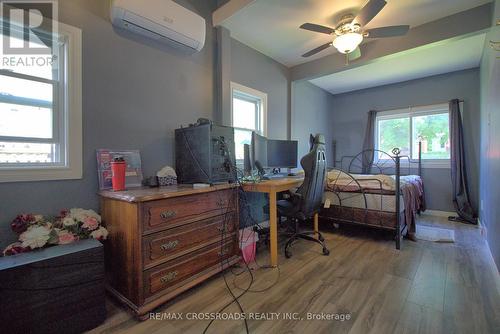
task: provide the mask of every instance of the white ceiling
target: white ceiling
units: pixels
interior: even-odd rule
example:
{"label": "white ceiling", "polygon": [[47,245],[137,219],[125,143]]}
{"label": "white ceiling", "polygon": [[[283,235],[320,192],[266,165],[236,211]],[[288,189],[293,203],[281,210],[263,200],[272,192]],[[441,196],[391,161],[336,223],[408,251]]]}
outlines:
{"label": "white ceiling", "polygon": [[[336,52],[335,48],[330,48],[312,57],[305,59],[300,56],[306,52],[320,45],[327,43],[331,38],[327,35],[306,31],[298,28],[302,23],[309,22],[330,26],[334,26],[341,16],[350,13],[356,14],[368,0],[257,0],[238,12],[222,24],[231,31],[232,37],[289,67],[305,62],[317,59]],[[408,24],[412,27],[436,20],[492,1],[490,0],[387,0],[387,5],[365,28],[371,28],[392,25]]]}
{"label": "white ceiling", "polygon": [[471,68],[478,67],[480,62],[486,34],[479,34],[474,36],[452,41],[439,42],[434,45],[425,46],[384,57],[371,62],[365,65],[311,80],[313,84],[331,93],[335,94],[416,79],[439,74]]}

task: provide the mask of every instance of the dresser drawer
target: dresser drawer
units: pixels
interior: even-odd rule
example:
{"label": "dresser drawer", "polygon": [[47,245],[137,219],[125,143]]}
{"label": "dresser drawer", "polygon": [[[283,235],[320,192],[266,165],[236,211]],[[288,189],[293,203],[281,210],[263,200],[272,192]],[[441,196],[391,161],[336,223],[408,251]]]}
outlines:
{"label": "dresser drawer", "polygon": [[144,294],[144,298],[149,298],[161,292],[167,292],[171,289],[177,288],[185,283],[197,273],[221,263],[221,261],[229,258],[237,254],[237,242],[235,236],[225,241],[222,247],[220,243],[216,243],[201,249],[148,270],[144,272],[143,278]]}
{"label": "dresser drawer", "polygon": [[226,190],[222,191],[212,192],[161,200],[153,201],[144,203],[142,212],[143,232],[148,233],[174,227],[195,221],[223,214],[229,211],[236,210],[237,203],[235,202],[234,190]]}
{"label": "dresser drawer", "polygon": [[225,239],[236,232],[236,225],[238,220],[236,211],[227,214],[184,225],[143,237],[143,259],[144,267],[147,268],[159,263],[167,261],[220,240],[224,232]]}

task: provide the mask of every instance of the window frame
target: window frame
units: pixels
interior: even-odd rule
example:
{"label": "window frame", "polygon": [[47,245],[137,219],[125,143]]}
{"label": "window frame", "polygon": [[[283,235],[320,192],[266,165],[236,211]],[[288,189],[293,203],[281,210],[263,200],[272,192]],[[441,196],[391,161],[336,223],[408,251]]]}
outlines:
{"label": "window frame", "polygon": [[[267,94],[258,90],[239,84],[235,82],[231,82],[231,99],[230,122],[231,126],[236,130],[245,131],[255,131],[261,135],[267,137]],[[233,122],[234,115],[233,108],[235,95],[237,95],[237,98],[251,102],[260,101],[260,107],[257,113],[256,122],[256,130],[254,130],[247,128],[234,127],[234,120]],[[243,159],[236,159],[237,164],[241,164],[243,161]]]}
{"label": "window frame", "polygon": [[[420,116],[437,115],[446,113],[450,116],[449,106],[446,102],[441,104],[437,104],[422,106],[411,107],[400,109],[395,109],[378,112],[376,118],[375,122],[374,137],[375,149],[379,149],[379,121],[409,117],[410,141],[410,149],[409,160],[413,162],[419,160],[412,157],[414,148],[413,137],[413,118]],[[451,168],[450,158],[446,159],[422,159],[422,166],[426,168]],[[401,162],[403,166],[407,167],[409,163],[408,159],[402,159]]]}
{"label": "window frame", "polygon": [[11,142],[15,141],[53,144],[57,141],[59,145],[64,144],[59,150],[59,163],[34,163],[0,164],[0,183],[7,182],[38,181],[75,179],[81,179],[83,175],[82,118],[82,34],[81,29],[62,23],[54,21],[58,28],[57,31],[59,39],[63,39],[65,47],[59,50],[60,55],[63,59],[64,69],[60,69],[58,80],[34,77],[27,74],[16,73],[4,70],[0,70],[3,75],[36,81],[49,83],[53,84],[53,139],[48,139],[17,137],[0,137]]}

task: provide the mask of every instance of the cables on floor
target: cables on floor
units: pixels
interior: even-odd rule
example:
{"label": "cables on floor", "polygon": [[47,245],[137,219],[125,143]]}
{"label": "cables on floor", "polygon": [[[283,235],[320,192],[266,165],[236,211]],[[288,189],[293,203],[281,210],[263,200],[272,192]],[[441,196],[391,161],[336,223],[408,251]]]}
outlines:
{"label": "cables on floor", "polygon": [[[254,280],[253,273],[246,263],[246,267],[251,277],[251,279],[247,289],[243,291],[240,295],[236,297],[228,284],[225,272],[224,263],[228,266],[228,259],[224,259],[220,261],[221,270],[226,287],[232,298],[232,300],[223,307],[219,312],[220,313],[224,311],[224,310],[235,302],[243,315],[245,313],[241,304],[238,299],[248,292],[252,285]],[[203,168],[192,150],[189,140],[185,133],[185,129],[181,129],[182,134],[189,152],[192,158],[195,162],[197,166],[203,173],[209,181],[210,184],[213,184],[210,175]],[[227,219],[232,215],[228,215],[230,209],[230,205],[228,205],[224,214],[224,218],[223,225],[221,231],[221,241],[220,239],[221,254],[225,253],[224,252],[224,245],[226,228],[227,224]],[[219,198],[218,202],[220,205],[221,210],[223,210],[225,201],[221,196],[220,192],[216,192]],[[212,319],[206,327],[203,332],[205,334],[213,323],[214,319]],[[248,323],[245,316],[244,321],[246,332],[248,334],[249,332]],[[225,142],[219,142],[220,145],[222,145],[225,151],[229,152],[229,151]],[[229,161],[231,167],[233,162]]]}
{"label": "cables on floor", "polygon": [[[235,277],[232,282],[236,288],[243,291],[237,296],[230,287],[226,275],[224,266],[229,264],[229,259],[227,258],[220,261],[223,279],[227,290],[231,296],[232,300],[219,309],[218,313],[222,313],[235,302],[242,314],[246,314],[239,300],[248,292],[257,293],[262,293],[270,290],[279,282],[280,276],[280,268],[277,267],[278,274],[276,280],[268,287],[260,289],[251,289],[255,281],[254,275],[247,262],[243,260],[245,267],[240,273],[235,273],[231,267],[231,272]],[[238,186],[232,191],[238,191],[238,197],[244,206],[246,215],[243,225],[245,229],[249,226],[254,226],[261,230],[263,229],[252,215],[250,210],[251,204],[242,186],[240,175],[243,176],[242,171],[238,169],[235,163],[231,159],[231,153],[226,143],[222,137],[217,140],[225,155],[229,162],[230,169],[230,173],[234,173]],[[220,209],[225,210],[223,224],[221,231],[220,244],[222,254],[224,251],[224,243],[226,238],[227,224],[227,220],[232,216],[231,211],[231,207],[229,204],[225,209],[221,204]],[[198,167],[209,181],[213,186],[210,176],[203,168],[192,150],[191,146],[184,130],[181,130],[189,152]],[[248,286],[245,289],[238,286],[235,281],[237,277],[245,273],[245,271],[249,273],[250,279]],[[245,241],[242,236],[239,241],[239,249],[241,250],[244,242],[249,241],[250,235],[247,235]],[[216,319],[212,319],[205,328],[203,332],[205,334]],[[249,333],[248,323],[246,317],[243,317],[246,333]],[[219,197],[218,203],[225,203],[222,198],[220,192],[216,192]],[[259,269],[265,269],[266,267],[258,265],[256,258],[254,260]],[[247,226],[247,221],[251,222]]]}

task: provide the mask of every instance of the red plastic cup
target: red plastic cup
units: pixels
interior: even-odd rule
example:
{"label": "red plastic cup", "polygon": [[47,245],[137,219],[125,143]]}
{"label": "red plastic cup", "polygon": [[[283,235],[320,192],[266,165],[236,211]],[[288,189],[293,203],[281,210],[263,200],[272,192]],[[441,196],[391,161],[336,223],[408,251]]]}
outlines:
{"label": "red plastic cup", "polygon": [[111,161],[112,181],[112,185],[113,191],[121,191],[125,190],[125,177],[126,163],[123,161],[113,161],[112,163]]}

